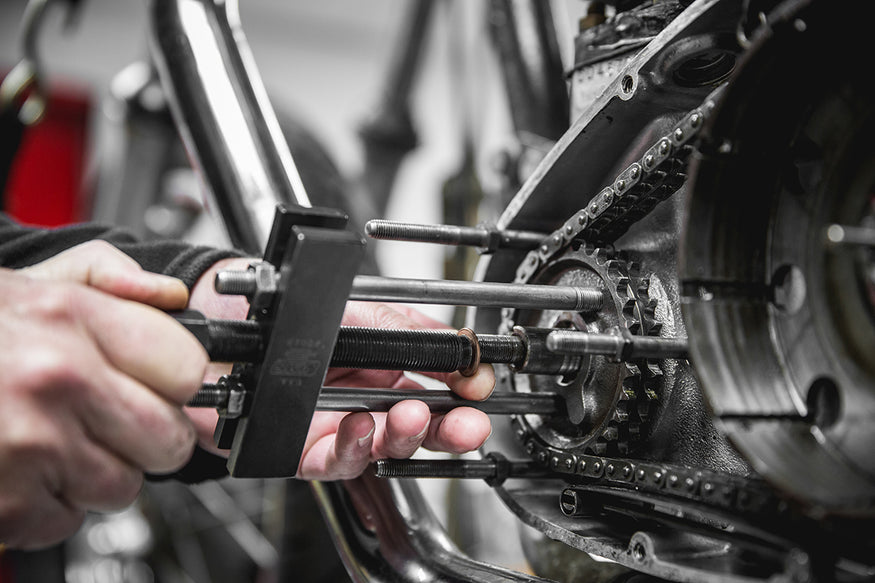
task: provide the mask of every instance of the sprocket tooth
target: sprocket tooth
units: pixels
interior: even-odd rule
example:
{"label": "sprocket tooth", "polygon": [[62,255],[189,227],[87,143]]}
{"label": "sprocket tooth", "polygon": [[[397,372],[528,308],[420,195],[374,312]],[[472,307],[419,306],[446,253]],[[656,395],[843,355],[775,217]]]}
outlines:
{"label": "sprocket tooth", "polygon": [[605,264],[609,274],[620,282],[627,286],[630,284],[630,279],[626,270],[622,262],[615,259],[611,259]]}
{"label": "sprocket tooth", "polygon": [[[615,249],[612,245],[596,245],[592,236],[598,225],[590,221],[589,227],[572,238],[564,237],[565,256],[578,262],[601,280],[606,306],[612,315],[603,321],[608,327],[619,326],[634,334],[648,333],[655,321],[655,304],[649,301],[651,277],[641,277],[641,264],[631,259],[628,251]],[[611,385],[604,388],[611,391],[613,406],[604,411],[601,422],[587,430],[586,442],[570,453],[586,452],[596,455],[626,455],[646,432],[646,423],[650,413],[651,404],[655,402],[656,391],[648,389],[645,377],[653,377],[653,371],[643,371],[639,366],[647,366],[645,361],[611,363],[606,358],[604,366],[617,366],[616,373],[611,371]],[[522,283],[537,283],[533,274],[543,273],[544,264],[531,271],[520,270],[529,274]],[[564,252],[560,249],[550,253],[554,260]]]}
{"label": "sprocket tooth", "polygon": [[643,378],[645,379],[645,383],[649,383],[655,379],[660,379],[664,376],[662,371],[659,367],[657,363],[653,361],[647,361],[644,367],[639,367],[639,370],[641,370]]}
{"label": "sprocket tooth", "polygon": [[637,302],[633,299],[628,299],[625,303],[622,309],[623,314],[630,320],[637,320],[638,308]]}
{"label": "sprocket tooth", "polygon": [[636,261],[632,261],[627,263],[627,273],[632,277],[636,278],[640,276],[641,271],[641,267],[640,263]]}
{"label": "sprocket tooth", "polygon": [[597,263],[601,265],[605,265],[613,259],[613,253],[611,249],[604,247],[599,247],[596,251],[595,255],[595,259]]}
{"label": "sprocket tooth", "polygon": [[613,425],[608,425],[602,432],[602,436],[605,440],[609,442],[617,440],[619,436],[619,432],[617,426]]}
{"label": "sprocket tooth", "polygon": [[643,277],[638,280],[637,291],[639,297],[644,296],[648,296],[651,282],[649,277]]}
{"label": "sprocket tooth", "polygon": [[639,419],[643,422],[649,421],[658,400],[656,393],[650,389],[642,389],[642,398],[639,398],[636,404],[636,407]]}

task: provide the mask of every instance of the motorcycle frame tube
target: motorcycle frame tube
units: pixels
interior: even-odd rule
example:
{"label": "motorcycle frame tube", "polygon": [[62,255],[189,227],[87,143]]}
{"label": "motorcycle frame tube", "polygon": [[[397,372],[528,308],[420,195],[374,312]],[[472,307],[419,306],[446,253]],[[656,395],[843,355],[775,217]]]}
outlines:
{"label": "motorcycle frame tube", "polygon": [[[431,510],[414,479],[380,479],[368,472],[356,479],[342,483],[313,483],[314,493],[352,580],[358,583],[404,583],[418,581],[428,581],[440,583],[499,583],[549,583],[553,581],[474,560],[462,553],[449,537]],[[352,517],[357,511],[359,520]]]}
{"label": "motorcycle frame tube", "polygon": [[[222,216],[233,245],[257,254],[266,246],[276,204],[282,202],[311,206],[262,84],[240,26],[236,0],[153,0],[150,10],[150,39],[151,51],[175,121],[192,160]],[[414,480],[380,480],[370,475],[338,485],[313,482],[313,488],[345,565],[355,581],[400,582],[427,580],[450,582],[475,581],[508,581],[545,582],[549,581],[470,559],[454,545],[431,511]],[[359,524],[378,518],[378,544],[360,544],[364,537]],[[367,503],[368,516],[350,506],[345,493]]]}
{"label": "motorcycle frame tube", "polygon": [[232,245],[249,253],[260,254],[266,245],[277,203],[311,206],[306,192],[269,100],[242,29],[236,0],[153,0],[150,7],[150,49],[164,89],[167,94],[173,116],[193,164],[203,179],[212,208],[218,209]]}

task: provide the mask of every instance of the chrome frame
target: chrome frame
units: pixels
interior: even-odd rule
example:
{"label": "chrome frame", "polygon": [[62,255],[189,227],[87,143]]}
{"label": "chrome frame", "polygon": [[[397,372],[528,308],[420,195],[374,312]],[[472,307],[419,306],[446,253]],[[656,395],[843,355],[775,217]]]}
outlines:
{"label": "chrome frame", "polygon": [[[222,218],[233,245],[255,254],[265,247],[276,203],[291,203],[310,207],[308,198],[264,88],[241,27],[236,0],[153,0],[150,10],[150,48],[175,121],[193,163]],[[433,514],[415,480],[380,479],[367,475],[341,484],[313,482],[312,487],[349,575],[357,582],[437,581],[442,582],[543,582],[547,580],[474,560],[459,551]]]}

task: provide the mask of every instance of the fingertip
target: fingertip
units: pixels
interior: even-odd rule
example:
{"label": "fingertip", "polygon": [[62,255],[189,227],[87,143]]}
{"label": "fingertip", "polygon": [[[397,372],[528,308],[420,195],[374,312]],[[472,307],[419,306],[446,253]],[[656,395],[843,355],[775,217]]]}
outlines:
{"label": "fingertip", "polygon": [[403,435],[409,437],[422,436],[427,429],[431,416],[431,412],[428,406],[424,402],[415,400],[406,400],[398,403],[391,408],[388,413],[386,422],[387,432],[393,435]]}
{"label": "fingertip", "polygon": [[143,301],[159,309],[170,310],[184,309],[187,305],[189,300],[189,291],[184,282],[177,278],[161,274],[155,274],[147,272],[142,272],[141,279],[143,286],[145,297]]}
{"label": "fingertip", "polygon": [[482,446],[491,434],[491,424],[488,415],[479,410],[467,407],[461,407],[451,411],[442,417],[432,433],[428,448],[459,454],[475,450]]}
{"label": "fingertip", "polygon": [[448,381],[448,385],[452,388],[455,393],[464,398],[470,400],[481,401],[486,399],[491,395],[495,388],[496,382],[493,366],[490,364],[481,364],[478,368],[474,375],[468,377],[464,376],[459,373],[453,373]]}

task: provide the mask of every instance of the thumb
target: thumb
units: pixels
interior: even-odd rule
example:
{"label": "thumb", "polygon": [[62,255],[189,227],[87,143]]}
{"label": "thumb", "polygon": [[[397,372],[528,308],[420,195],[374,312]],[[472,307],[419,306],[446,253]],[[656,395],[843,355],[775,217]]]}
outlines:
{"label": "thumb", "polygon": [[121,298],[139,302],[164,310],[175,310],[184,308],[188,301],[188,289],[180,279],[144,271],[136,261],[108,243],[101,241],[90,241],[71,248],[45,261],[19,271],[35,279],[77,282]]}

